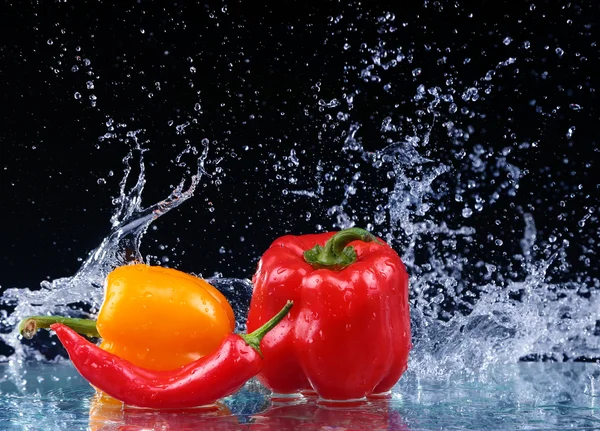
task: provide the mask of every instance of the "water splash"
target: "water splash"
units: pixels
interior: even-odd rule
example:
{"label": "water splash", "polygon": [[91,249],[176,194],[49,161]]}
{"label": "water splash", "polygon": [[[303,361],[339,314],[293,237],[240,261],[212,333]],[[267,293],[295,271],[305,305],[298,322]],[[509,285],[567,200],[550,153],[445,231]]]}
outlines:
{"label": "water splash", "polygon": [[[363,51],[368,54],[359,73],[361,81],[351,94],[357,95],[380,87],[390,95],[395,91],[388,78],[394,68],[415,77],[412,115],[384,116],[379,123],[384,149],[367,151],[359,132],[364,124],[354,122],[349,126],[343,146],[345,153],[358,153],[365,163],[357,168],[353,161],[347,165],[356,172],[346,186],[342,200],[329,208],[328,215],[336,217],[335,227],[346,228],[361,222],[359,214],[371,214],[373,222],[366,228],[384,234],[387,241],[399,249],[411,275],[411,299],[414,348],[410,368],[423,375],[445,375],[466,370],[475,373],[492,365],[543,359],[567,361],[600,357],[600,280],[586,273],[572,271],[567,256],[572,246],[568,240],[558,241],[554,232],[544,238],[536,227],[533,215],[519,206],[509,205],[511,213],[498,215],[495,204],[508,202],[518,194],[522,179],[529,173],[513,161],[512,153],[534,150],[539,144],[523,143],[497,149],[486,143],[468,121],[486,115],[478,112],[478,103],[494,91],[498,76],[530,59],[510,56],[494,65],[482,76],[468,83],[454,78],[446,79],[445,86],[427,86],[416,81],[424,71],[423,67],[414,68],[415,49],[406,50],[386,43],[383,35],[374,46],[363,45]],[[359,175],[368,169],[366,164],[386,175],[392,184],[373,194]],[[496,227],[508,222],[519,228],[498,233],[486,232],[491,227],[477,223],[482,214],[494,214]],[[597,242],[591,237],[578,260],[589,261],[587,255],[597,255]],[[381,35],[394,28],[393,18],[379,17]],[[351,96],[347,112],[338,113],[338,117],[350,121],[357,101]],[[362,199],[351,199],[362,184],[367,193]],[[374,208],[372,202],[383,196],[386,202]],[[576,127],[570,127],[566,138],[571,138]],[[486,249],[499,249],[502,253],[486,253]],[[508,47],[514,40],[507,37],[504,42]],[[583,224],[590,216],[593,212],[584,215]],[[437,64],[446,64],[445,56]]]}
{"label": "water splash", "polygon": [[[103,301],[103,285],[107,274],[116,267],[132,261],[144,261],[140,251],[141,239],[151,223],[192,197],[202,177],[208,175],[204,167],[209,148],[208,142],[204,140],[202,151],[197,154],[197,171],[189,178],[182,178],[180,182],[165,199],[147,207],[142,207],[142,195],[146,181],[146,169],[144,159],[145,148],[141,147],[138,138],[139,131],[131,131],[126,134],[133,146],[123,160],[125,166],[124,173],[119,185],[119,195],[113,202],[115,209],[111,219],[111,231],[98,247],[93,250],[74,276],[56,279],[50,282],[43,281],[39,290],[15,288],[7,289],[0,299],[1,305],[13,308],[10,313],[4,313],[3,326],[13,328],[9,333],[0,334],[0,338],[15,350],[15,357],[20,361],[32,357],[40,360],[44,358],[38,350],[29,348],[18,339],[17,323],[26,316],[51,314],[85,318],[94,317]],[[133,185],[128,188],[128,182],[133,171],[133,164],[137,158],[139,173]]]}

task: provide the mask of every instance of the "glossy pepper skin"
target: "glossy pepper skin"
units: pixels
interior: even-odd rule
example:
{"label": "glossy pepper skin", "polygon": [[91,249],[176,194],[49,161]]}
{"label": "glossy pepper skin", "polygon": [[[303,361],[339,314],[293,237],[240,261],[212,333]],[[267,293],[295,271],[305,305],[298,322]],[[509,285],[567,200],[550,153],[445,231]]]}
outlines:
{"label": "glossy pepper skin", "polygon": [[204,280],[174,269],[139,264],[120,266],[107,275],[105,286],[105,299],[99,312],[96,326],[102,341],[101,348],[131,362],[136,365],[155,370],[168,370],[187,364],[214,351],[235,327],[234,313],[226,298],[214,287]]}
{"label": "glossy pepper skin", "polygon": [[292,303],[288,302],[276,315],[260,328],[249,335],[229,334],[211,354],[179,368],[167,371],[151,370],[137,366],[130,362],[100,348],[79,335],[75,331],[61,323],[55,323],[50,326],[55,332],[68,353],[73,365],[88,382],[106,394],[128,405],[151,408],[183,408],[210,405],[218,400],[235,392],[262,369],[263,363],[259,346],[264,335],[275,326],[290,310]]}
{"label": "glossy pepper skin", "polygon": [[297,304],[287,318],[264,338],[262,351],[266,365],[257,378],[273,392],[285,394],[314,389],[321,398],[335,400],[359,399],[374,394],[385,393],[393,387],[406,369],[411,346],[408,298],[408,274],[398,255],[391,247],[362,229],[353,228],[345,231],[299,236],[285,236],[277,239],[263,255],[253,278],[254,289],[247,323],[248,331],[258,327],[289,298]]}

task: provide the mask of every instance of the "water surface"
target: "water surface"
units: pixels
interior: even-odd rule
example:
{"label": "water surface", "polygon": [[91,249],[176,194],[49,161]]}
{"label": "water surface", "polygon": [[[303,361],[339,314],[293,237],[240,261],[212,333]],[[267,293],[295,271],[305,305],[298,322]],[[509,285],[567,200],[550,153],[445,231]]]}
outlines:
{"label": "water surface", "polygon": [[44,364],[36,363],[24,366],[21,390],[8,377],[11,370],[9,365],[2,365],[3,380],[0,384],[0,419],[4,430],[175,430],[198,429],[233,430],[408,430],[588,430],[600,429],[600,364],[586,363],[521,363],[508,366],[495,366],[476,373],[455,373],[445,376],[422,377],[423,373],[407,372],[389,397],[350,405],[324,405],[311,397],[292,400],[272,400],[266,390],[253,380],[240,391],[212,409],[198,409],[157,411],[147,409],[125,408],[121,405],[97,401],[94,391],[69,363]]}

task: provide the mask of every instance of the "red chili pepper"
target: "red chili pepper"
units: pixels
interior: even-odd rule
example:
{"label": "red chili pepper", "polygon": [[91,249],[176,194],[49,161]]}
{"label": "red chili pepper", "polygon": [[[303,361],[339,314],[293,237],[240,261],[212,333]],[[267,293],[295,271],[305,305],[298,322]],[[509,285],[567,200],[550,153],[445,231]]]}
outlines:
{"label": "red chili pepper", "polygon": [[259,346],[262,338],[286,316],[292,306],[292,302],[288,301],[286,305],[271,319],[259,329],[247,335],[233,334],[227,336],[216,351],[209,355],[174,370],[164,371],[150,370],[134,365],[130,362],[104,350],[91,343],[66,326],[59,323],[51,325],[69,354],[71,360],[78,371],[93,386],[128,405],[153,408],[183,408],[211,404],[218,400],[235,392],[262,369],[263,363]]}
{"label": "red chili pepper", "polygon": [[363,229],[354,228],[337,232],[299,236],[285,236],[276,240],[261,258],[253,280],[254,288],[247,325],[250,330],[259,326],[290,297],[296,304],[289,317],[266,336],[263,342],[264,368],[257,378],[275,393],[292,393],[312,388],[324,399],[358,399],[369,395],[387,392],[392,388],[406,369],[411,343],[408,298],[408,274],[398,255],[392,248]]}

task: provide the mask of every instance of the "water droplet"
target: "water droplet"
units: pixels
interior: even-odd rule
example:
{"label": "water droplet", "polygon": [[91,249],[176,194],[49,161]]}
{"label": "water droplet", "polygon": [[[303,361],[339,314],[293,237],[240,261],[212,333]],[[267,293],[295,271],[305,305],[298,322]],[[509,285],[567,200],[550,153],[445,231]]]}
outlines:
{"label": "water droplet", "polygon": [[587,213],[581,220],[580,219],[577,223],[579,227],[584,227],[586,223],[587,220],[591,217],[591,213]]}
{"label": "water droplet", "polygon": [[82,96],[81,95],[79,92],[75,92],[74,94],[74,98],[77,100],[80,100]]}
{"label": "water droplet", "polygon": [[473,213],[472,209],[465,207],[462,211],[462,215],[464,218],[468,218],[471,217]]}
{"label": "water droplet", "polygon": [[569,105],[569,108],[575,111],[578,111],[584,108],[580,105],[575,103],[573,103]]}
{"label": "water droplet", "polygon": [[506,37],[503,41],[504,45],[509,45],[512,41],[513,40],[509,37]]}
{"label": "water droplet", "polygon": [[417,68],[412,71],[412,75],[415,77],[419,76],[422,72],[422,69],[421,68]]}
{"label": "water droplet", "polygon": [[333,108],[339,106],[340,103],[338,99],[334,98],[327,102],[325,100],[321,99],[318,101],[318,105],[324,107],[329,108]]}
{"label": "water droplet", "polygon": [[437,304],[442,304],[445,298],[445,296],[443,293],[439,293],[431,299],[431,302]]}

